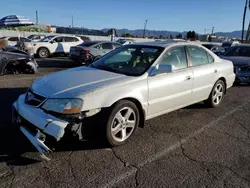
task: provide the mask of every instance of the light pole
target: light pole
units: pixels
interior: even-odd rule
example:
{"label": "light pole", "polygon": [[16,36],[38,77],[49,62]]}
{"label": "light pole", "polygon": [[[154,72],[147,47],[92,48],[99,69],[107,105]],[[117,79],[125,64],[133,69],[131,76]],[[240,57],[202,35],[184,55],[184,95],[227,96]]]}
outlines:
{"label": "light pole", "polygon": [[246,0],[244,10],[242,24],[242,31],[241,40],[242,44],[244,40],[244,34],[245,22],[246,12],[247,8],[248,0]]}
{"label": "light pole", "polygon": [[73,14],[72,17],[72,22],[71,26],[73,29]]}
{"label": "light pole", "polygon": [[148,20],[145,20],[144,28],[143,37],[144,39],[145,37],[145,33]]}
{"label": "light pole", "polygon": [[212,27],[212,31],[211,35],[213,35],[214,29],[214,27]]}

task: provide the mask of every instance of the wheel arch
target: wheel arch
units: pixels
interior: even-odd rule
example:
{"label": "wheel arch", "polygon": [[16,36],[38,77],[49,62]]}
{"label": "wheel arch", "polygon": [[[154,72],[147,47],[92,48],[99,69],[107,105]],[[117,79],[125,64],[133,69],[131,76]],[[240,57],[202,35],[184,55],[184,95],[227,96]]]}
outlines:
{"label": "wheel arch", "polygon": [[142,106],[141,102],[137,99],[132,97],[124,97],[126,98],[122,98],[113,103],[111,107],[113,106],[118,102],[122,100],[126,100],[134,103],[138,109],[139,111],[140,119],[139,126],[140,128],[144,128],[145,122],[145,115],[146,117],[145,111]]}
{"label": "wheel arch", "polygon": [[219,80],[223,81],[225,85],[224,95],[225,93],[226,95],[227,89],[227,83],[225,77],[220,77],[216,82]]}

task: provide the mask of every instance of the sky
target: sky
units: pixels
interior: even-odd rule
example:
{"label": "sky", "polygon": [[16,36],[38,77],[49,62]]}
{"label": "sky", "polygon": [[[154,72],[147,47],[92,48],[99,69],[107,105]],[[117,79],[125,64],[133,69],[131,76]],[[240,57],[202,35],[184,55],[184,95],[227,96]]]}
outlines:
{"label": "sky", "polygon": [[[145,20],[148,20],[147,29],[158,30],[179,31],[179,32],[193,30],[199,33],[210,32],[213,26],[215,32],[229,32],[242,29],[242,19],[245,0],[1,0],[1,6],[0,17],[13,14],[25,16],[35,22],[36,17],[35,15],[36,9],[38,12],[38,19],[39,23],[44,24],[67,26],[71,25],[72,15],[74,20],[73,25],[92,29],[114,28],[123,29],[121,28],[132,29],[143,29]],[[250,10],[248,10],[245,28],[248,26],[250,15]]]}

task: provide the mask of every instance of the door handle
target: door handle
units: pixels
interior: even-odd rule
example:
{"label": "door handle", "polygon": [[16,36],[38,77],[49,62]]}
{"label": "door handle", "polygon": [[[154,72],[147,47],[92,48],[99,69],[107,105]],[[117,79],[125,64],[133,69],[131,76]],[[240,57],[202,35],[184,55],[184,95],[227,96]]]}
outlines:
{"label": "door handle", "polygon": [[217,73],[218,72],[216,68],[214,71],[214,73]]}
{"label": "door handle", "polygon": [[191,76],[188,76],[184,79],[186,80],[190,80],[191,78]]}

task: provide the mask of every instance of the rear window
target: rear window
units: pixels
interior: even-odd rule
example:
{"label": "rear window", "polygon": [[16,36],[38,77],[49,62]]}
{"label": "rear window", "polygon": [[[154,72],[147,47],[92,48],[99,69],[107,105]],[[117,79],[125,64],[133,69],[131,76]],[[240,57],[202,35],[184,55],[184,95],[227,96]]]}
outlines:
{"label": "rear window", "polygon": [[77,46],[89,47],[93,45],[98,44],[100,42],[96,42],[90,41],[92,42],[84,42],[81,44]]}

